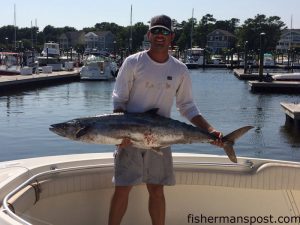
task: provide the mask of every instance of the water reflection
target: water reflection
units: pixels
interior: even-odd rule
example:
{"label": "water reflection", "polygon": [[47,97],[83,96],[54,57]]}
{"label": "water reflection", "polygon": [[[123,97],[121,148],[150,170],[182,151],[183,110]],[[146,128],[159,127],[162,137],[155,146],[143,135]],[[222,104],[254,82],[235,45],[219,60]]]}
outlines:
{"label": "water reflection", "polygon": [[17,96],[4,96],[0,98],[0,105],[1,111],[3,110],[4,112],[0,114],[8,116],[6,117],[9,117],[11,114],[22,113],[24,112],[24,96],[20,95],[15,95]]}
{"label": "water reflection", "polygon": [[[287,143],[288,143],[294,148],[300,148],[300,129],[299,125],[292,124],[288,123],[284,124],[286,125],[280,127],[280,132],[285,139]],[[300,152],[300,149],[299,150]]]}

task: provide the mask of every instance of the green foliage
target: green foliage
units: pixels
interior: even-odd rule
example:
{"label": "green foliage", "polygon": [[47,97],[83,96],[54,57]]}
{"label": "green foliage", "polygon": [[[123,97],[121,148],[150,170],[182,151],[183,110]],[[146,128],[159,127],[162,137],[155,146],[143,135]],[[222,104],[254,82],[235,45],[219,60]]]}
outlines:
{"label": "green foliage", "polygon": [[[266,47],[265,45],[266,50],[274,50],[277,42],[279,40],[282,29],[286,27],[285,25],[278,16],[272,16],[268,17],[264,15],[257,14],[254,18],[249,18],[239,27],[239,19],[235,18],[232,18],[228,20],[218,20],[214,18],[212,14],[205,14],[199,21],[195,18],[180,22],[173,20],[175,36],[173,43],[175,45],[182,51],[187,48],[191,48],[191,31],[193,26],[192,45],[204,48],[207,42],[206,38],[209,33],[216,29],[221,29],[229,31],[237,36],[237,44],[243,46],[246,40],[248,43],[249,49],[257,50],[259,47],[260,33],[266,33]],[[104,22],[96,23],[94,27],[88,27],[81,29],[85,32],[98,31],[110,31],[116,35],[116,48],[125,50],[129,48],[129,41],[132,31],[132,51],[138,51],[144,39],[144,35],[147,33],[148,25],[146,25],[141,22],[136,23],[132,27],[128,26],[126,27],[120,26],[114,23]],[[48,24],[42,31],[39,31],[37,27],[27,28],[16,28],[17,37],[17,41],[22,40],[24,48],[30,48],[33,40],[35,48],[41,49],[44,43],[48,41],[52,41],[57,42],[60,35],[66,32],[73,31],[77,31],[75,28],[66,26],[62,28],[56,28]],[[14,45],[14,39],[15,27],[11,25],[0,27],[0,48],[6,48],[13,49]],[[84,46],[77,46],[76,48],[81,48]]]}
{"label": "green foliage", "polygon": [[261,33],[265,33],[265,44],[264,48],[267,50],[271,50],[275,48],[276,44],[279,40],[282,29],[285,28],[285,24],[280,20],[280,17],[276,16],[267,17],[264,15],[257,14],[253,19],[247,19],[243,25],[240,28],[237,33],[238,40],[240,44],[245,43],[245,41],[248,41],[248,45],[249,49],[256,50],[260,48],[260,35]]}

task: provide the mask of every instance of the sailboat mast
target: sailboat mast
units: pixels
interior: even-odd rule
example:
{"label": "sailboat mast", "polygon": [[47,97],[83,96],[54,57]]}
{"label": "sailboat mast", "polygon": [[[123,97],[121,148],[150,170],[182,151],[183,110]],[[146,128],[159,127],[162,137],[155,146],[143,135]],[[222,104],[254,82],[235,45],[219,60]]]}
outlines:
{"label": "sailboat mast", "polygon": [[191,49],[193,46],[193,29],[194,23],[193,25],[194,15],[194,7],[192,10],[192,19],[191,24],[192,22],[191,27],[191,36],[190,39],[191,37],[190,43]]}
{"label": "sailboat mast", "polygon": [[291,15],[291,19],[290,30],[290,37],[289,44],[289,48],[291,51],[291,47],[292,43],[291,44],[292,40],[292,36],[293,22],[293,15]]}
{"label": "sailboat mast", "polygon": [[15,51],[17,49],[16,38],[16,31],[17,33],[16,28],[16,6],[14,3],[14,43]]}
{"label": "sailboat mast", "polygon": [[130,21],[130,32],[129,47],[129,52],[132,53],[132,4],[131,6]]}

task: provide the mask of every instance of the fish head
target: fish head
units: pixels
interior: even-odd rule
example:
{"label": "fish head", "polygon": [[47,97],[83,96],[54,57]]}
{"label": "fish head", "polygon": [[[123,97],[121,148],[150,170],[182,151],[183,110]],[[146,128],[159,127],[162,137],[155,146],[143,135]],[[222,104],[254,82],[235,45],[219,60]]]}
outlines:
{"label": "fish head", "polygon": [[86,126],[83,125],[80,121],[76,120],[72,120],[65,122],[61,123],[53,124],[50,126],[49,130],[59,135],[60,136],[75,140],[78,138],[78,133],[83,130]]}

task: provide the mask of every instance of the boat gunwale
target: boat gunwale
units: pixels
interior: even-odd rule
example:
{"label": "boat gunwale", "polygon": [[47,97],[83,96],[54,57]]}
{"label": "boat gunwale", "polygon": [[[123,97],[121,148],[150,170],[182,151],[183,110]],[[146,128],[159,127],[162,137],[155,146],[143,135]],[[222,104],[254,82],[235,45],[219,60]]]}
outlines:
{"label": "boat gunwale", "polygon": [[[174,160],[174,168],[176,172],[188,171],[192,173],[195,171],[206,172],[212,171],[216,172],[235,173],[239,172],[242,175],[254,175],[260,173],[269,168],[274,167],[280,167],[300,169],[300,163],[286,161],[258,159],[244,158],[239,158],[239,163],[238,164],[226,162],[226,157],[207,155],[207,156],[199,154],[184,154],[180,155],[174,154],[174,158],[177,158],[181,160]],[[11,191],[5,196],[2,203],[3,211],[9,216],[17,221],[27,225],[31,225],[29,223],[14,213],[10,206],[9,200],[16,194],[23,189],[40,178],[42,178],[47,175],[51,175],[64,173],[78,171],[84,171],[94,169],[107,169],[105,168],[113,169],[113,162],[107,163],[91,164],[58,168],[58,166],[70,163],[76,164],[79,161],[75,160],[73,161],[63,161],[54,165],[53,163],[48,164],[49,169],[35,174],[33,175]],[[23,173],[14,178],[17,179],[25,173],[31,173],[32,170],[38,170],[45,167],[47,165],[39,165],[34,167]],[[96,158],[95,160],[112,160],[114,157],[104,158]],[[86,160],[92,163],[94,159],[91,158]],[[196,161],[200,159],[200,158],[208,161]],[[218,163],[216,160],[222,161]],[[251,161],[255,159],[255,162]]]}

